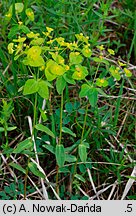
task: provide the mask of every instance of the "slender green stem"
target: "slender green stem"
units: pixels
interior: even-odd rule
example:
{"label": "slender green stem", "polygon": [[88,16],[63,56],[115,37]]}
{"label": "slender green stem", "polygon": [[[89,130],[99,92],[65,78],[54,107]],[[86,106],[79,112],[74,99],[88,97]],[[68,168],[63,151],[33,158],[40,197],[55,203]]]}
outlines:
{"label": "slender green stem", "polygon": [[62,134],[62,122],[63,108],[63,93],[62,91],[61,98],[61,104],[60,117],[60,129],[59,142],[58,144],[60,145],[61,144]]}
{"label": "slender green stem", "polygon": [[36,92],[35,97],[34,110],[33,124],[32,133],[33,136],[34,134],[34,129],[36,124],[37,114],[37,96],[38,96]]}
{"label": "slender green stem", "polygon": [[95,75],[93,80],[93,84],[95,80],[100,66],[100,64],[99,62],[95,73]]}
{"label": "slender green stem", "polygon": [[88,111],[89,103],[87,103],[85,117],[84,118],[84,122],[82,132],[80,144],[82,144],[84,134],[86,123],[87,115]]}
{"label": "slender green stem", "polygon": [[[56,136],[55,122],[54,115],[52,105],[52,92],[51,90],[49,100],[47,104],[48,107],[50,111],[51,125],[52,132],[55,134],[55,138]],[[54,147],[56,144],[55,140],[56,139],[52,138],[52,143]]]}
{"label": "slender green stem", "polygon": [[[63,109],[63,93],[62,91],[61,98],[61,103],[60,118],[60,129],[59,140],[58,145],[61,145],[62,133],[62,123]],[[59,195],[59,183],[58,185],[59,177],[59,166],[57,165],[56,181],[56,191]]]}
{"label": "slender green stem", "polygon": [[[80,144],[82,144],[85,130],[86,123],[88,110],[89,104],[87,103],[85,116],[84,119],[84,121],[82,131],[81,137]],[[78,153],[77,155],[77,159],[74,166],[74,171],[72,177],[72,182],[73,184],[74,177],[76,173],[77,169],[78,157],[79,159]]]}
{"label": "slender green stem", "polygon": [[[37,106],[37,92],[35,95],[34,110],[33,124],[32,131],[32,136],[34,136],[34,131],[36,123],[37,115],[37,108],[36,110]],[[24,180],[24,201],[26,198],[27,185],[28,173],[28,165],[30,161],[30,155],[28,158],[26,172]]]}

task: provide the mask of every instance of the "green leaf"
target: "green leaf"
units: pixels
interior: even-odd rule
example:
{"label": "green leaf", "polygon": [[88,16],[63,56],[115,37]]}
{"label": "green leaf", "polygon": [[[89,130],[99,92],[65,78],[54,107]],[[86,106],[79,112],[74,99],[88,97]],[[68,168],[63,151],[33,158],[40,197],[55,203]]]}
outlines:
{"label": "green leaf", "polygon": [[91,87],[87,84],[83,84],[81,87],[81,90],[79,94],[79,97],[86,97],[87,96],[89,91]]}
{"label": "green leaf", "polygon": [[28,165],[29,168],[32,173],[37,176],[41,178],[45,178],[45,174],[44,176],[43,172],[41,172],[36,164],[37,163],[29,162]]}
{"label": "green leaf", "polygon": [[63,66],[64,62],[64,58],[57,53],[50,52],[50,53],[52,56],[52,58],[57,62],[55,63],[62,64]]}
{"label": "green leaf", "polygon": [[[24,8],[24,4],[22,3],[15,3],[15,12],[17,13],[21,13],[22,12]],[[12,12],[13,8],[13,3],[9,8],[9,12]]]}
{"label": "green leaf", "polygon": [[92,54],[91,48],[90,50],[89,47],[85,47],[82,49],[82,53],[84,56],[89,58]]}
{"label": "green leaf", "polygon": [[61,76],[60,75],[57,79],[56,83],[56,87],[58,94],[62,94],[62,93],[66,86],[66,82],[64,78]]}
{"label": "green leaf", "polygon": [[119,74],[120,68],[119,67],[111,66],[109,69],[109,70],[111,74],[115,79],[119,81],[121,78],[120,72]]}
{"label": "green leaf", "polygon": [[70,64],[72,65],[73,64],[79,64],[83,61],[83,57],[81,56],[79,52],[71,52],[69,56],[70,60]]}
{"label": "green leaf", "polygon": [[97,91],[102,95],[105,97],[109,96],[102,90],[103,89],[98,88],[97,87]]}
{"label": "green leaf", "polygon": [[60,167],[62,168],[59,168],[59,173],[70,173],[69,169],[64,167]]}
{"label": "green leaf", "polygon": [[98,99],[98,92],[96,88],[92,87],[89,91],[87,95],[90,103],[92,107],[95,107],[97,103]]}
{"label": "green leaf", "polygon": [[73,79],[80,80],[85,79],[85,78],[88,74],[88,72],[87,68],[81,65],[76,65],[75,68],[75,70],[72,76]]}
{"label": "green leaf", "polygon": [[24,170],[20,165],[13,162],[11,162],[10,164],[9,162],[9,166],[10,166],[20,171],[25,174],[26,174],[25,168]]}
{"label": "green leaf", "polygon": [[132,73],[129,69],[125,68],[124,69],[124,70],[126,77],[131,77],[132,75]]}
{"label": "green leaf", "polygon": [[31,8],[27,8],[25,11],[26,14],[28,18],[32,21],[34,21],[34,14],[32,9]]}
{"label": "green leaf", "polygon": [[62,132],[69,134],[74,137],[76,137],[76,134],[71,131],[73,130],[70,130],[70,129],[66,127],[62,127]]}
{"label": "green leaf", "polygon": [[78,149],[78,153],[80,158],[82,162],[86,162],[87,156],[87,147],[83,144],[79,144]]}
{"label": "green leaf", "polygon": [[30,33],[30,29],[26,26],[24,25],[20,25],[19,28],[22,32],[26,34]]}
{"label": "green leaf", "polygon": [[38,46],[43,44],[45,39],[43,38],[35,38],[29,43],[32,45],[37,46],[38,44]]}
{"label": "green leaf", "polygon": [[46,68],[45,71],[45,75],[48,81],[54,81],[52,80],[56,79],[57,75],[53,74],[48,71],[48,68]]}
{"label": "green leaf", "polygon": [[73,110],[73,106],[71,102],[67,102],[65,105],[65,108],[68,113],[71,113]]}
{"label": "green leaf", "polygon": [[54,61],[51,59],[47,62],[46,69],[44,70],[46,70],[50,73],[54,75],[60,76],[64,74],[66,70],[64,67],[58,64]]}
{"label": "green leaf", "polygon": [[103,79],[97,78],[96,81],[96,85],[100,87],[107,87],[108,85],[108,81],[106,79],[102,78]]}
{"label": "green leaf", "polygon": [[109,62],[106,60],[102,58],[103,59],[96,57],[91,58],[96,62],[99,63],[103,63],[107,65],[109,65]]}
{"label": "green leaf", "polygon": [[81,175],[77,174],[75,174],[74,177],[81,181],[85,183],[86,181]]}
{"label": "green leaf", "polygon": [[32,47],[28,49],[26,53],[27,53],[27,57],[23,59],[23,64],[32,66],[33,67],[39,67],[44,66],[45,63],[44,60],[41,55],[42,50],[40,46],[32,46]]}
{"label": "green leaf", "polygon": [[17,33],[19,29],[19,25],[14,25],[11,29],[8,35],[8,39],[10,39],[17,34]]}
{"label": "green leaf", "polygon": [[45,148],[53,154],[55,154],[55,147],[51,145],[43,145],[44,149]]}
{"label": "green leaf", "polygon": [[63,166],[65,162],[65,150],[63,145],[61,144],[62,145],[57,145],[56,147],[56,151],[55,156],[56,154],[56,160],[59,167],[63,167]]}
{"label": "green leaf", "polygon": [[44,132],[50,136],[54,138],[55,138],[55,136],[51,130],[45,126],[41,124],[37,124],[36,126],[35,124],[35,128],[40,131]]}
{"label": "green leaf", "polygon": [[66,154],[65,157],[65,161],[69,162],[69,163],[77,161],[77,159],[74,155]]}
{"label": "green leaf", "polygon": [[4,132],[5,131],[3,127],[0,127],[0,132]]}
{"label": "green leaf", "polygon": [[37,81],[34,79],[30,79],[28,80],[27,80],[24,86],[24,89],[23,94],[25,95],[32,94],[37,92],[39,88],[39,84],[38,81]]}
{"label": "green leaf", "polygon": [[42,56],[38,55],[34,57],[34,55],[32,58],[27,56],[27,57],[22,60],[24,61],[22,61],[24,65],[28,65],[34,67],[40,67],[44,65],[44,58],[43,60]]}
{"label": "green leaf", "polygon": [[66,72],[63,76],[66,82],[70,84],[75,85],[76,83],[74,79],[73,79],[71,74],[67,72],[67,74]]}
{"label": "green leaf", "polygon": [[18,127],[15,126],[13,127],[9,127],[8,126],[7,131],[11,131],[16,129]]}
{"label": "green leaf", "polygon": [[24,8],[24,4],[22,3],[15,3],[15,9],[16,13],[21,13],[22,12]]}
{"label": "green leaf", "polygon": [[54,88],[53,84],[52,86],[51,83],[46,80],[45,82],[48,87],[53,88]]}
{"label": "green leaf", "polygon": [[39,80],[38,82],[39,90],[38,88],[38,93],[42,98],[49,99],[49,92],[48,87],[46,81],[42,80]]}
{"label": "green leaf", "polygon": [[29,138],[19,143],[16,148],[13,152],[14,153],[21,153],[23,150],[32,148],[33,147],[33,143],[31,139],[32,138]]}
{"label": "green leaf", "polygon": [[72,151],[77,148],[77,147],[79,144],[80,143],[76,143],[72,145],[73,146],[67,147],[65,149],[66,154],[68,151],[68,153]]}

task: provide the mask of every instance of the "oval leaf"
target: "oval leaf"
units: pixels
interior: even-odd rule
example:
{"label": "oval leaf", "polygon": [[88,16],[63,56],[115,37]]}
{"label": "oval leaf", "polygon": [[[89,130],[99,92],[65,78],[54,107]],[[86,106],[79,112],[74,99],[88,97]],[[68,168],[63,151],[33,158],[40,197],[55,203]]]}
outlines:
{"label": "oval leaf", "polygon": [[60,75],[57,79],[56,83],[56,87],[58,94],[62,94],[62,93],[66,86],[66,82],[64,78],[61,76]]}
{"label": "oval leaf", "polygon": [[78,147],[78,153],[80,158],[82,162],[86,162],[87,156],[87,148],[84,144],[80,144]]}
{"label": "oval leaf", "polygon": [[88,84],[84,84],[81,86],[81,90],[79,94],[79,97],[83,97],[87,96],[90,89],[90,86]]}
{"label": "oval leaf", "polygon": [[43,98],[48,99],[49,97],[49,92],[48,87],[45,81],[44,80],[40,80],[38,86],[39,84],[38,94]]}
{"label": "oval leaf", "polygon": [[55,156],[56,154],[56,160],[59,167],[63,167],[63,166],[65,162],[65,150],[63,145],[57,145],[56,147],[56,151]]}
{"label": "oval leaf", "polygon": [[98,99],[98,93],[97,88],[92,88],[88,91],[87,95],[90,103],[92,107],[95,107],[97,103]]}
{"label": "oval leaf", "polygon": [[37,92],[39,87],[38,82],[34,79],[30,79],[28,80],[27,80],[24,86],[24,89],[23,94],[25,95],[32,94]]}
{"label": "oval leaf", "polygon": [[4,128],[2,127],[0,127],[0,132],[4,132]]}

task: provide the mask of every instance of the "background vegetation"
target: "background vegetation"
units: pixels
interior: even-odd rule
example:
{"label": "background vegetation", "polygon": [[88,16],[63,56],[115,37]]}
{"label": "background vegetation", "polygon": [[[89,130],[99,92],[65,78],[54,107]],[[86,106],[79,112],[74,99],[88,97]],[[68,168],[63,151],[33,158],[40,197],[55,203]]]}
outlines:
{"label": "background vegetation", "polygon": [[[136,81],[136,1],[125,0],[121,1],[99,0],[41,0],[35,1],[29,0],[23,1],[23,9],[17,9],[15,3],[22,3],[22,1],[1,0],[0,7],[0,118],[0,199],[113,199],[135,199],[136,147],[135,143],[136,135],[135,121]],[[8,45],[31,32],[42,34],[42,32],[49,33],[54,39],[61,37],[68,43],[73,43],[78,39],[74,36],[81,33],[85,36],[89,36],[88,42],[83,41],[78,47],[79,53],[83,44],[89,44],[89,54],[81,53],[84,57],[81,67],[87,67],[88,75],[83,75],[83,79],[79,79],[71,72],[73,76],[61,81],[57,74],[52,81],[46,76],[47,68],[45,74],[30,63],[23,61],[25,57],[14,57],[22,52],[21,48],[16,54],[11,51],[18,45],[14,42],[14,48]],[[75,48],[59,50],[65,60],[65,64],[70,66],[73,71],[80,62],[73,56],[70,61],[70,52],[78,52]],[[26,84],[28,80],[43,79],[45,91],[42,87],[42,83],[38,84],[41,91],[30,88],[30,83]],[[91,96],[83,91],[83,84],[94,86],[95,90]],[[122,67],[116,75],[112,70],[111,66]],[[44,53],[44,61],[56,58]],[[49,51],[54,53],[58,45],[54,44]],[[31,38],[27,37],[26,46],[31,46]],[[53,39],[49,37],[44,51],[48,52],[48,40]],[[108,84],[103,85],[101,81],[104,78]],[[126,67],[126,76],[122,72]],[[51,33],[46,27],[52,28]]]}

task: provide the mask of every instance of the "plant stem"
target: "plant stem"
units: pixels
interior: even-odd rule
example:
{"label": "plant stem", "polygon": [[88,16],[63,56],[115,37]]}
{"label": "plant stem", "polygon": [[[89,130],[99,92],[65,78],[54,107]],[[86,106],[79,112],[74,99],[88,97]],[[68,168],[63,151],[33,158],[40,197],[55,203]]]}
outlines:
{"label": "plant stem", "polygon": [[82,132],[80,144],[82,144],[84,134],[86,123],[87,115],[88,111],[89,103],[87,103],[85,117],[84,118],[84,122]]}
{"label": "plant stem", "polygon": [[60,117],[60,129],[59,142],[58,144],[60,145],[61,144],[62,134],[62,122],[63,108],[63,93],[62,91],[61,98],[61,104]]}
{"label": "plant stem", "polygon": [[37,93],[35,94],[35,98],[34,111],[33,124],[32,132],[32,136],[34,136],[34,129],[36,124],[37,112]]}
{"label": "plant stem", "polygon": [[[52,92],[51,90],[50,94],[48,106],[50,111],[51,125],[52,132],[55,134],[55,138],[56,136],[55,123],[54,115],[52,106],[51,101],[52,103]],[[54,147],[56,144],[55,140],[56,139],[52,138],[52,143]]]}
{"label": "plant stem", "polygon": [[[57,145],[61,145],[62,133],[62,123],[63,109],[63,93],[62,91],[61,98],[61,103],[60,118],[60,128],[59,141]],[[59,166],[57,165],[56,181],[56,191],[58,195],[59,193],[59,183],[58,185],[59,177]]]}
{"label": "plant stem", "polygon": [[[86,124],[87,115],[88,111],[89,103],[87,103],[86,108],[86,110],[84,120],[84,124],[83,125],[81,137],[80,144],[82,144],[83,140],[84,133]],[[78,152],[77,155],[77,159],[74,166],[74,171],[72,177],[72,185],[73,183],[74,177],[76,173],[77,169],[78,157],[79,159]]]}
{"label": "plant stem", "polygon": [[[33,137],[34,135],[34,131],[36,123],[37,113],[37,108],[36,110],[37,106],[37,92],[35,95],[34,111],[33,124],[32,128],[32,132],[31,136]],[[27,186],[28,172],[28,165],[30,161],[30,156],[29,156],[27,161],[27,165],[26,172],[24,180],[24,201],[26,198],[26,194]]]}

